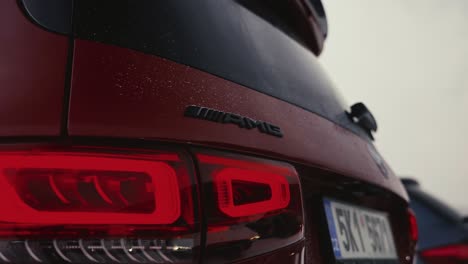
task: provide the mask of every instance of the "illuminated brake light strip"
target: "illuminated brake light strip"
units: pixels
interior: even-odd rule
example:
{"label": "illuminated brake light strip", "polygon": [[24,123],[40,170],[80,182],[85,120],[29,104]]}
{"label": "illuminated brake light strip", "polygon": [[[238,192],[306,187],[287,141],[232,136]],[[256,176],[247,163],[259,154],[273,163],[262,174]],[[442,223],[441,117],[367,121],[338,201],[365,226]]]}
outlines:
{"label": "illuminated brake light strip", "polygon": [[197,154],[198,161],[205,166],[211,166],[211,177],[216,193],[219,210],[228,216],[233,217],[244,217],[267,213],[286,208],[289,204],[291,198],[289,181],[296,182],[298,178],[297,174],[294,168],[288,164],[260,159],[250,158],[246,159],[240,158],[232,158],[228,156],[219,156],[204,154]]}

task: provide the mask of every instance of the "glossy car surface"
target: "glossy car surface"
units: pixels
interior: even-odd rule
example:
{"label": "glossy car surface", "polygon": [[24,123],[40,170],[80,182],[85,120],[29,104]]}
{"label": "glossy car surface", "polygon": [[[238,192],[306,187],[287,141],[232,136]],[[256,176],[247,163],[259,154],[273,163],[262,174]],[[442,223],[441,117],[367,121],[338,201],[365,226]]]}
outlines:
{"label": "glossy car surface", "polygon": [[[186,217],[194,243],[192,261],[196,263],[335,263],[324,212],[323,199],[328,197],[388,214],[400,263],[411,263],[414,243],[409,236],[410,228],[407,215],[408,197],[400,181],[375,148],[368,133],[345,113],[349,108],[341,99],[317,60],[327,33],[326,23],[314,1],[285,1],[280,4],[266,4],[262,1],[123,1],[67,1],[47,0],[40,6],[29,0],[20,1],[8,0],[0,3],[0,88],[0,132],[3,150],[36,148],[50,156],[57,148],[69,157],[83,152],[100,154],[104,150],[115,153],[119,159],[151,151],[178,153],[180,161],[153,156],[175,167],[183,165],[193,181],[190,199],[194,214]],[[290,179],[291,197],[300,196],[290,206],[296,214],[296,220],[288,216],[289,212],[279,216],[266,214],[264,222],[249,219],[233,223],[231,228],[212,226],[225,218],[212,212],[212,208],[206,205],[216,198],[210,188],[218,175],[213,166],[225,166],[225,160],[240,160],[235,166],[246,166],[252,163],[279,164],[292,170],[300,180],[300,184]],[[210,118],[192,118],[185,113],[190,105],[223,113],[223,121]],[[256,121],[269,124],[282,135],[265,132]],[[240,122],[247,119],[255,121],[252,128]],[[66,201],[55,187],[51,185],[61,200]],[[205,159],[209,156],[223,157],[222,162],[215,158]]]}

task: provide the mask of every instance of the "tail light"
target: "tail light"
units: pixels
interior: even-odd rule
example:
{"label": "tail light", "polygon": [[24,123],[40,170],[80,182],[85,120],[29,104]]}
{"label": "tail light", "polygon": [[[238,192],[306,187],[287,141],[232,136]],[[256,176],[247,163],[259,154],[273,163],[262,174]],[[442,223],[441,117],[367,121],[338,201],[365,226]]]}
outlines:
{"label": "tail light", "polygon": [[457,264],[468,263],[468,245],[451,245],[442,247],[426,250],[421,253],[421,258],[428,264]]}
{"label": "tail light", "polygon": [[415,245],[417,242],[419,237],[418,230],[417,221],[415,213],[410,209],[408,209],[408,213],[409,229],[410,238],[411,242]]}
{"label": "tail light", "polygon": [[206,262],[211,263],[223,263],[239,260],[274,250],[296,242],[303,238],[303,222],[302,205],[299,178],[294,168],[288,164],[243,156],[222,154],[217,152],[203,152],[196,155],[200,169],[203,195],[203,202],[207,223]]}
{"label": "tail light", "polygon": [[[198,262],[200,248],[205,246],[205,263],[225,263],[252,257],[294,244],[303,239],[303,217],[299,178],[294,168],[285,163],[217,152],[196,152],[193,161],[181,151],[153,151],[76,147],[67,149],[59,148],[46,148],[0,151],[0,253],[0,262],[13,263],[187,263]],[[200,204],[206,220],[206,245],[201,239]],[[202,186],[197,185],[193,167],[194,161],[198,164]]]}
{"label": "tail light", "polygon": [[406,260],[407,260],[409,264],[414,259],[414,255],[416,251],[416,247],[419,237],[417,221],[416,216],[412,209],[408,208],[407,210],[408,236],[408,248],[409,250],[407,254]]}
{"label": "tail light", "polygon": [[110,151],[80,148],[63,151],[52,150],[12,151],[0,153],[0,262],[17,263],[185,263],[193,261],[199,241],[197,204],[198,196],[191,166],[182,153],[172,152],[143,152],[139,153],[114,150]]}

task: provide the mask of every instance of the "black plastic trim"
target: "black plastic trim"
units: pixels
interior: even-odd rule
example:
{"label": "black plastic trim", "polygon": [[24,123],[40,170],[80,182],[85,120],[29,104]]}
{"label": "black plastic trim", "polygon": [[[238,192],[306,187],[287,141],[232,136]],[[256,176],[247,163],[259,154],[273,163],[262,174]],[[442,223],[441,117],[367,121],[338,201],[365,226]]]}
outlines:
{"label": "black plastic trim", "polygon": [[28,16],[30,20],[39,25],[47,30],[61,34],[68,35],[72,33],[72,24],[73,4],[73,0],[18,0],[19,3]]}

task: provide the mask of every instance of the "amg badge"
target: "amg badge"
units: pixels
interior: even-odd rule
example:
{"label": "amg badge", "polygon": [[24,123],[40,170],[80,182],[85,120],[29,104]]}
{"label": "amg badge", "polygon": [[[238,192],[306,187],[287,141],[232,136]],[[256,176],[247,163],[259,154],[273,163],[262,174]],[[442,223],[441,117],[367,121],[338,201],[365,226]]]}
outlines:
{"label": "amg badge", "polygon": [[279,137],[284,137],[280,127],[274,125],[266,122],[254,120],[253,119],[236,114],[230,113],[204,107],[196,106],[191,105],[187,107],[184,114],[187,117],[189,117],[206,120],[214,122],[227,124],[228,123],[234,124],[241,128],[250,129],[257,128],[260,132],[274,136]]}

